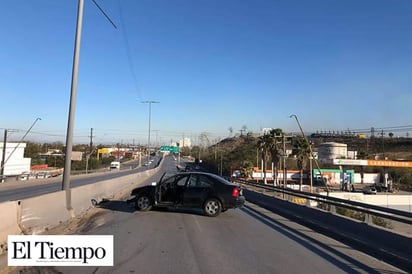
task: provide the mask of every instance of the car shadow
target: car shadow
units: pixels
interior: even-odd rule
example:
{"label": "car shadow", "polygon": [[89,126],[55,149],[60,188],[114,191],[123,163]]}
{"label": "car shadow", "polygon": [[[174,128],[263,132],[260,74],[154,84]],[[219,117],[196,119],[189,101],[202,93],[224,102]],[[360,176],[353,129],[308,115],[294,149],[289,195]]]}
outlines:
{"label": "car shadow", "polygon": [[184,208],[176,207],[178,208],[172,207],[157,207],[150,210],[152,211],[168,213],[176,213],[185,214],[202,216],[206,217],[203,212],[203,210],[195,208]]}
{"label": "car shadow", "polygon": [[135,212],[134,203],[129,203],[126,201],[117,200],[113,200],[103,199],[103,200],[99,202],[94,205],[96,208],[100,208],[107,209],[113,211],[117,211],[131,213]]}
{"label": "car shadow", "polygon": [[[114,200],[104,199],[99,202],[92,202],[96,208],[101,208],[113,211],[125,212],[130,213],[141,212],[135,208],[135,203],[133,202],[118,200]],[[203,210],[195,208],[165,207],[155,207],[150,210],[156,212],[173,213],[188,214],[192,215],[205,216]]]}
{"label": "car shadow", "polygon": [[[365,271],[368,273],[381,273],[380,271],[361,262],[356,257],[352,257],[336,249],[331,245],[324,243],[320,240],[314,238],[300,231],[274,219],[263,213],[249,206],[245,206],[240,209],[248,215],[294,241],[307,249],[323,258],[338,267],[346,273],[354,273],[355,268]],[[337,255],[340,259],[337,258],[331,254]]]}

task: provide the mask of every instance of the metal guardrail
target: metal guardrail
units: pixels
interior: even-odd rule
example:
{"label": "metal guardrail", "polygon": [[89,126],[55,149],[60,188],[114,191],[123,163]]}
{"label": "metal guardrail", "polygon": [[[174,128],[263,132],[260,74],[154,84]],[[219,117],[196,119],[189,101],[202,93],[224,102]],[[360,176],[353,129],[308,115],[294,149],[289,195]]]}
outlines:
{"label": "metal guardrail", "polygon": [[380,206],[349,200],[323,195],[316,193],[305,192],[297,190],[277,186],[265,185],[245,180],[241,180],[237,179],[236,182],[255,187],[275,192],[284,195],[289,195],[317,202],[318,203],[329,205],[329,210],[332,214],[336,212],[336,207],[344,208],[355,211],[365,213],[365,223],[370,224],[372,219],[370,216],[374,216],[383,218],[406,224],[412,225],[412,213],[400,210]]}
{"label": "metal guardrail", "polygon": [[316,193],[304,192],[288,188],[267,185],[241,180],[235,181],[244,186],[244,194],[247,200],[260,206],[330,237],[334,238],[352,247],[404,270],[408,273],[412,273],[412,254],[409,249],[412,244],[412,214],[408,212],[374,205],[323,195]]}

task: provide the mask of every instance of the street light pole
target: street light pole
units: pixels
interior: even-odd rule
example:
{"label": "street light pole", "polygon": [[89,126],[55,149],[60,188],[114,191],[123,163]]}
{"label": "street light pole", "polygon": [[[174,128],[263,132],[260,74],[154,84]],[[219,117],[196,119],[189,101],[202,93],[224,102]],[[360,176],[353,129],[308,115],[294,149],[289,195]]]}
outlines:
{"label": "street light pole", "polygon": [[70,174],[71,170],[71,161],[73,141],[74,116],[75,110],[77,89],[78,75],[78,70],[80,54],[81,37],[83,16],[84,0],[78,0],[78,6],[77,21],[75,39],[72,70],[71,87],[69,110],[67,129],[66,138],[66,146],[64,168],[62,184],[62,190],[64,190],[66,195],[66,209],[68,210],[71,217],[75,217],[74,211],[71,204]]}
{"label": "street light pole", "polygon": [[143,101],[141,102],[149,105],[149,112],[148,129],[148,146],[147,144],[148,156],[147,161],[148,167],[149,169],[150,157],[150,144],[151,126],[151,105],[154,103],[161,103],[157,101]]}
{"label": "street light pole", "polygon": [[[309,157],[310,163],[310,191],[312,192],[313,183],[312,168],[312,159],[315,159],[314,157],[314,156],[311,144],[309,142],[306,137],[298,119],[298,117],[294,114],[293,114],[289,116],[291,117],[289,118],[295,118],[303,137],[305,141],[309,147],[310,153],[310,159]],[[319,174],[321,176],[322,182],[323,180],[323,176],[319,166],[318,162],[315,160],[315,163],[317,167]],[[325,184],[325,185],[327,193],[329,193],[329,189],[326,183]]]}

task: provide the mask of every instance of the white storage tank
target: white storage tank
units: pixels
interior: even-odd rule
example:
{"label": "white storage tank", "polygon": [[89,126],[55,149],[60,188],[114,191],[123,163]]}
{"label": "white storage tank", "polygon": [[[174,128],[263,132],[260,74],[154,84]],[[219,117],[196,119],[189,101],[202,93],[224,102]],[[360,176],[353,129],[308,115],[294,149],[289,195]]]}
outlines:
{"label": "white storage tank", "polygon": [[327,142],[318,145],[318,158],[320,162],[325,163],[330,163],[335,159],[346,159],[348,155],[347,148],[347,144],[340,143],[334,142]]}

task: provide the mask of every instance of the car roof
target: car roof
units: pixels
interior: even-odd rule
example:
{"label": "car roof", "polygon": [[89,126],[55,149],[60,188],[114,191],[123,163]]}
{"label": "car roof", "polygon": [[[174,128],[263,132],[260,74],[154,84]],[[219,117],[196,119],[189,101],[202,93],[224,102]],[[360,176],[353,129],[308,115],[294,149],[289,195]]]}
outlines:
{"label": "car roof", "polygon": [[231,185],[237,185],[229,181],[223,177],[213,173],[198,171],[191,171],[189,172],[185,172],[185,174],[193,174],[204,175],[209,176],[220,181],[220,182],[225,183]]}

